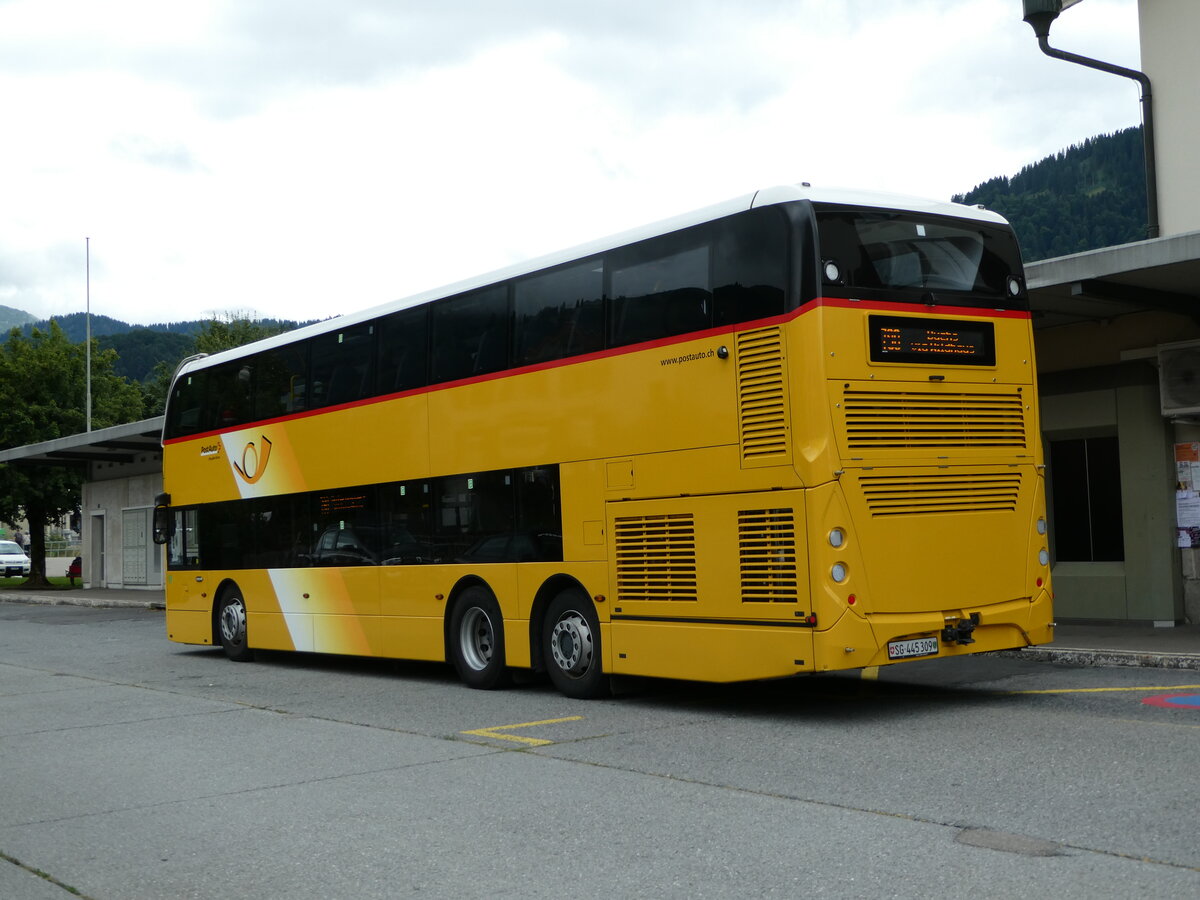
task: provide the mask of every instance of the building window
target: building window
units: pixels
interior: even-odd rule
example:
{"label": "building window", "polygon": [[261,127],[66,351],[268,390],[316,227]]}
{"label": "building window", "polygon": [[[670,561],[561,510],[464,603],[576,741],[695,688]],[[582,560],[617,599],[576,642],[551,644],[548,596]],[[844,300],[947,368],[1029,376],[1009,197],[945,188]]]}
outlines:
{"label": "building window", "polygon": [[1049,445],[1053,520],[1053,544],[1056,561],[1123,561],[1124,554],[1119,456],[1117,436],[1051,441]]}

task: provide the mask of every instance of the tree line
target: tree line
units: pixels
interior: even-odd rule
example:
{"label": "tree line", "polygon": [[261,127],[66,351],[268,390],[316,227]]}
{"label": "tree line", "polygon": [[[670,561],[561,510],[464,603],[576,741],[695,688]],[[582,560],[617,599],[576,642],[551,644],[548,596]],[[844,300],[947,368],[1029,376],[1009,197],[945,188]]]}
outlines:
{"label": "tree line", "polygon": [[1140,126],[1107,135],[1097,136],[1021,169],[1014,177],[994,177],[966,193],[952,197],[955,202],[982,205],[1006,217],[1014,227],[1026,263],[1146,239],[1146,192],[1142,130]]}

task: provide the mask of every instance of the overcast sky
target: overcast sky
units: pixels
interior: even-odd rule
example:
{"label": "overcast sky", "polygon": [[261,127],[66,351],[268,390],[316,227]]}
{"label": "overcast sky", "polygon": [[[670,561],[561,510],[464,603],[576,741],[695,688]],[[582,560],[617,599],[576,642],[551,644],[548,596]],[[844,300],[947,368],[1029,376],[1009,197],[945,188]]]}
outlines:
{"label": "overcast sky", "polygon": [[[91,312],[142,324],[203,318],[225,310],[304,320],[360,309],[770,185],[800,181],[885,190],[945,199],[1090,137],[1140,123],[1136,83],[1044,57],[1022,16],[1022,0],[149,0],[0,0],[0,303],[43,317],[85,310],[85,238],[91,238]],[[1136,0],[1088,0],[1062,14],[1051,32],[1052,45],[1128,67],[1139,67]]]}

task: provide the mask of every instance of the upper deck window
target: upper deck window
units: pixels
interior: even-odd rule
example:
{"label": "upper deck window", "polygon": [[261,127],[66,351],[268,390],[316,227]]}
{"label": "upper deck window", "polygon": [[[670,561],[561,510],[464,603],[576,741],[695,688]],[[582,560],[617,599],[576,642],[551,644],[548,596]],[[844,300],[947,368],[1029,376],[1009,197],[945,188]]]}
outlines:
{"label": "upper deck window", "polygon": [[1000,225],[912,213],[846,208],[816,208],[826,295],[949,303],[961,305],[1028,309],[1021,273],[1019,252],[1012,231]]}
{"label": "upper deck window", "polygon": [[709,328],[712,322],[708,236],[700,229],[692,229],[632,246],[610,254],[610,344],[618,346]]}

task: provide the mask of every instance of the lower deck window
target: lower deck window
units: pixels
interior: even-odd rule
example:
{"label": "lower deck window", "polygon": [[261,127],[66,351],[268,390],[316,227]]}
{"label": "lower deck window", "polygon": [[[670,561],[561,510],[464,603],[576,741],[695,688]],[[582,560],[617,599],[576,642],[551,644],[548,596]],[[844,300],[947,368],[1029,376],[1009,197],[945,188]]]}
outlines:
{"label": "lower deck window", "polygon": [[170,568],[232,569],[543,561],[561,561],[563,552],[558,466],[542,466],[349,487],[343,489],[214,503],[176,510],[176,529],[169,560]]}

